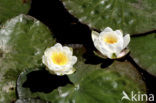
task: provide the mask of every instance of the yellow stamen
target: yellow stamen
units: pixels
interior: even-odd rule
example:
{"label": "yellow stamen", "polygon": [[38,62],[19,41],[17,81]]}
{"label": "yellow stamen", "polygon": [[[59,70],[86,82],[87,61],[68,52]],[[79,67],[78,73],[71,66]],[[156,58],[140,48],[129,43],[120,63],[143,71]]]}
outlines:
{"label": "yellow stamen", "polygon": [[52,56],[51,56],[53,63],[59,65],[63,65],[67,64],[68,60],[67,56],[65,56],[67,55],[62,52],[56,52],[52,53]]}
{"label": "yellow stamen", "polygon": [[113,44],[117,42],[117,37],[111,34],[104,37],[104,42],[108,43],[109,44]]}

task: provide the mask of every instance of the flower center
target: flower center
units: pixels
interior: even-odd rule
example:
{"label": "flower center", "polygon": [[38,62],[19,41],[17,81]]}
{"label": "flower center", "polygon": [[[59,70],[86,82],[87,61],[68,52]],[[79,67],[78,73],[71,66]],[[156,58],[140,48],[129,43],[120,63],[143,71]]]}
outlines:
{"label": "flower center", "polygon": [[105,42],[109,44],[113,44],[117,42],[117,37],[115,35],[109,34],[104,37],[104,42]]}
{"label": "flower center", "polygon": [[52,54],[51,58],[54,64],[61,65],[61,66],[67,64],[68,60],[68,59],[65,53],[59,52],[56,52],[52,53]]}

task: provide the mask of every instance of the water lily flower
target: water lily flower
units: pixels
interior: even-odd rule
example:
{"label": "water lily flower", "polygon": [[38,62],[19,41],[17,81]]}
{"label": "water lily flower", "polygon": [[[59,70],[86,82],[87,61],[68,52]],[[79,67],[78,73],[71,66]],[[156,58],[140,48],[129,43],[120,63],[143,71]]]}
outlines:
{"label": "water lily flower", "polygon": [[75,70],[73,67],[73,66],[77,61],[77,57],[75,56],[73,56],[73,52],[72,49],[66,46],[63,46],[59,43],[56,44],[52,47],[46,49],[42,58],[42,62],[47,66],[47,70],[54,74],[59,75],[71,74],[76,71]]}
{"label": "water lily flower", "polygon": [[99,52],[103,55],[111,59],[115,59],[120,58],[126,55],[129,51],[126,47],[127,47],[130,41],[130,35],[128,34],[127,33],[124,37],[123,34],[120,30],[113,31],[110,27],[108,27],[104,29],[105,30],[100,33],[96,32],[97,31],[92,31],[92,38],[94,45]]}

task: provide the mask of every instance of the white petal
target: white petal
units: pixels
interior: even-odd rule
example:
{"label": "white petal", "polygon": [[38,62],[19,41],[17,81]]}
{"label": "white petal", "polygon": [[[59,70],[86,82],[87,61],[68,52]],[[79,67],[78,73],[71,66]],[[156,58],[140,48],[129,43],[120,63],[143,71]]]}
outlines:
{"label": "white petal", "polygon": [[117,54],[123,50],[124,41],[123,40],[123,36],[119,30],[118,29],[116,35],[118,39],[118,41],[115,45],[116,53]]}
{"label": "white petal", "polygon": [[45,61],[44,61],[46,66],[50,69],[53,69],[52,61],[48,58],[50,57],[45,56],[44,59],[45,57]]}
{"label": "white petal", "polygon": [[99,33],[95,31],[92,31],[92,38],[94,45],[97,50],[101,51],[100,47],[101,45],[101,44],[99,40]]}
{"label": "white petal", "polygon": [[[117,57],[118,55],[120,56],[124,55],[121,53],[124,48],[129,44],[130,40],[130,36],[128,35],[127,34],[124,38],[123,35],[122,31],[118,30],[114,31],[109,27],[108,27],[104,29],[105,30],[100,33],[94,32],[92,32],[92,36],[93,42],[95,46],[101,53],[109,58],[112,58],[113,53],[115,53]],[[108,43],[104,41],[105,36],[110,36],[108,35],[112,35],[116,36],[117,40],[117,42],[115,43]]]}
{"label": "white petal", "polygon": [[106,52],[106,56],[109,58],[111,58],[113,53],[109,52]]}
{"label": "white petal", "polygon": [[46,66],[47,63],[45,57],[46,56],[42,56],[42,61]]}
{"label": "white petal", "polygon": [[[98,50],[104,55],[110,58],[112,57],[112,53],[116,53],[116,50],[117,46],[116,45],[118,44],[109,44],[105,42],[104,41],[103,39],[105,35],[108,35],[108,32],[103,32],[103,34],[100,33],[100,34],[99,38],[97,42],[99,42],[97,45],[97,46],[99,49]],[[110,34],[112,34],[118,37],[118,35],[113,31],[111,31]]]}
{"label": "white petal", "polygon": [[119,35],[123,37],[123,33],[119,30],[114,31]]}
{"label": "white petal", "polygon": [[116,58],[120,58],[124,56],[125,54],[126,53],[122,52],[116,56],[118,57]]}
{"label": "white petal", "polygon": [[127,47],[130,41],[130,35],[128,34],[127,33],[124,37],[124,42],[123,49]]}
{"label": "white petal", "polygon": [[92,37],[93,42],[97,40],[99,36],[99,33],[95,31],[92,31],[91,35]]}
{"label": "white petal", "polygon": [[101,43],[100,44],[99,40],[96,40],[93,42],[95,47],[99,50],[99,47]]}
{"label": "white petal", "polygon": [[62,45],[59,43],[58,43],[54,45],[55,48],[60,49],[62,48]]}
{"label": "white petal", "polygon": [[51,52],[51,48],[47,48],[44,53],[45,56],[49,55]]}
{"label": "white petal", "polygon": [[111,57],[112,52],[108,50],[108,47],[106,46],[103,45],[105,44],[101,44],[100,46],[99,44],[99,51],[104,55],[108,57]]}
{"label": "white petal", "polygon": [[72,65],[74,65],[77,61],[77,57],[76,56],[72,56]]}
{"label": "white petal", "polygon": [[106,27],[103,32],[112,32],[113,31],[110,27]]}
{"label": "white petal", "polygon": [[63,75],[62,72],[53,72],[56,74],[60,76]]}
{"label": "white petal", "polygon": [[[52,47],[45,50],[44,55],[42,58],[42,62],[46,65],[47,69],[48,70],[52,73],[54,73],[58,75],[70,74],[74,72],[72,68],[73,68],[73,66],[76,62],[77,61],[77,57],[72,55],[73,53],[73,52],[69,47],[65,46],[63,46],[59,43],[58,43]],[[53,52],[60,52],[65,53],[65,54],[69,60],[69,62],[68,62],[64,65],[55,64],[52,60],[51,56]]]}
{"label": "white petal", "polygon": [[106,35],[108,35],[108,33],[105,33],[101,35],[100,36],[99,41],[104,45],[100,45],[103,46],[107,51],[111,52],[108,54],[112,53],[116,53],[117,54],[121,52],[123,48],[123,37],[122,36],[117,34],[117,33],[113,31],[114,32],[111,32],[109,33],[117,37],[118,40],[117,43],[111,44],[109,44],[103,41],[103,37]]}
{"label": "white petal", "polygon": [[104,42],[100,40],[99,35],[99,33],[97,36],[97,33],[91,33],[93,34],[92,37],[94,45],[98,51],[99,50],[103,55],[107,56],[109,53],[109,52],[105,47],[102,42]]}
{"label": "white petal", "polygon": [[117,54],[117,58],[121,58],[129,53],[129,51],[130,50],[127,49],[123,50],[118,56]]}
{"label": "white petal", "polygon": [[76,71],[74,70],[77,70],[72,67],[68,68],[67,68],[60,70],[62,71],[55,71],[54,70],[55,74],[59,75],[63,75],[68,74],[66,75],[71,74],[74,72]]}
{"label": "white petal", "polygon": [[117,34],[118,42],[114,44],[112,44],[114,51],[114,53],[119,54],[123,49],[124,41],[123,40],[123,36]]}
{"label": "white petal", "polygon": [[65,73],[68,74],[68,75],[73,73],[77,70],[74,68],[73,68],[69,71]]}
{"label": "white petal", "polygon": [[73,52],[69,47],[65,46],[63,48],[64,52],[68,55],[73,55]]}

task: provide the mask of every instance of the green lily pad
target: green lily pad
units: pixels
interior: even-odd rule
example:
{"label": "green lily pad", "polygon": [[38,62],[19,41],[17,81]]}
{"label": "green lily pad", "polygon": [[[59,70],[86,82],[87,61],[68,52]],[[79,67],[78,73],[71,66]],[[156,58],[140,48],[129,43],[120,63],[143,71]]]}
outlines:
{"label": "green lily pad", "polygon": [[4,103],[10,103],[12,96],[14,100],[15,96],[15,92],[16,80],[19,74],[27,68],[33,68],[37,67],[42,66],[41,58],[45,49],[55,43],[55,41],[52,37],[50,30],[43,24],[39,21],[35,19],[32,17],[24,15],[20,15],[6,22],[0,30],[0,78],[0,101]]}
{"label": "green lily pad", "polygon": [[93,72],[97,70],[101,69],[100,66],[100,64],[98,65],[85,64],[82,62],[78,62],[75,66],[76,70],[77,69],[75,73],[71,75],[68,75],[68,76],[72,83],[73,82],[74,84],[78,84],[84,77]]}
{"label": "green lily pad", "polygon": [[33,71],[34,70],[31,70],[23,72],[19,75],[17,82],[17,90],[18,96],[20,99],[33,97],[32,94],[32,93],[29,88],[24,88],[23,85],[24,83],[27,79],[27,74]]}
{"label": "green lily pad", "polygon": [[48,103],[39,99],[34,99],[31,98],[27,99],[19,99],[14,103]]}
{"label": "green lily pad", "polygon": [[[115,62],[111,65],[109,67],[105,68],[107,70],[108,68],[108,71],[111,71],[119,73],[119,74],[127,77],[133,80],[134,81],[136,81],[138,85],[139,84],[141,87],[145,88],[143,89],[147,88],[142,86],[145,86],[144,81],[143,83],[142,78],[138,71],[128,62],[116,62],[118,61]],[[82,62],[80,62],[76,64],[77,72],[71,75],[68,75],[69,79],[75,84],[78,84],[82,79],[83,81],[83,78],[91,73],[100,69],[101,69],[100,65],[95,65],[85,64]]]}
{"label": "green lily pad", "polygon": [[0,80],[0,103],[11,103],[15,102],[16,98],[15,90],[16,82],[14,81],[12,81]]}
{"label": "green lily pad", "polygon": [[11,19],[11,18],[16,16],[20,14],[27,14],[30,8],[31,4],[31,0],[0,0],[0,24],[4,22],[9,19]]}
{"label": "green lily pad", "polygon": [[143,36],[132,38],[131,42],[129,47],[130,47],[131,52],[131,56],[133,57],[135,62],[141,67],[150,73],[156,76],[156,54],[155,56],[156,50],[156,45],[155,47],[156,41],[156,33],[152,34],[149,34],[145,36]]}
{"label": "green lily pad", "polygon": [[122,96],[123,96],[122,92],[125,91],[129,96],[132,91],[136,93],[140,92],[141,93],[145,93],[146,90],[145,85],[140,75],[134,67],[128,62],[123,62],[125,63],[119,62],[115,62],[114,64],[106,69],[102,69],[97,65],[98,66],[89,65],[81,63],[80,62],[79,67],[76,73],[69,76],[70,80],[75,84],[73,85],[69,84],[64,87],[60,87],[56,89],[50,93],[37,92],[35,93],[30,91],[30,90],[31,89],[22,87],[22,85],[26,79],[26,74],[30,72],[28,72],[22,73],[19,78],[17,84],[17,90],[19,98],[30,98],[30,97],[34,98],[39,97],[43,100],[45,100],[53,103],[72,103],[70,102],[79,103],[122,103],[127,103],[127,102],[131,103],[135,103],[134,101],[132,102],[125,100],[121,101]]}
{"label": "green lily pad", "polygon": [[154,0],[62,0],[65,6],[71,14],[78,18],[82,23],[85,23],[89,25],[90,27],[95,28],[102,31],[105,27],[111,27],[114,29],[122,29],[122,30],[127,32],[128,33],[133,34],[146,32],[151,30],[156,29],[156,23],[155,25],[156,20],[155,15],[156,17],[156,1]]}

